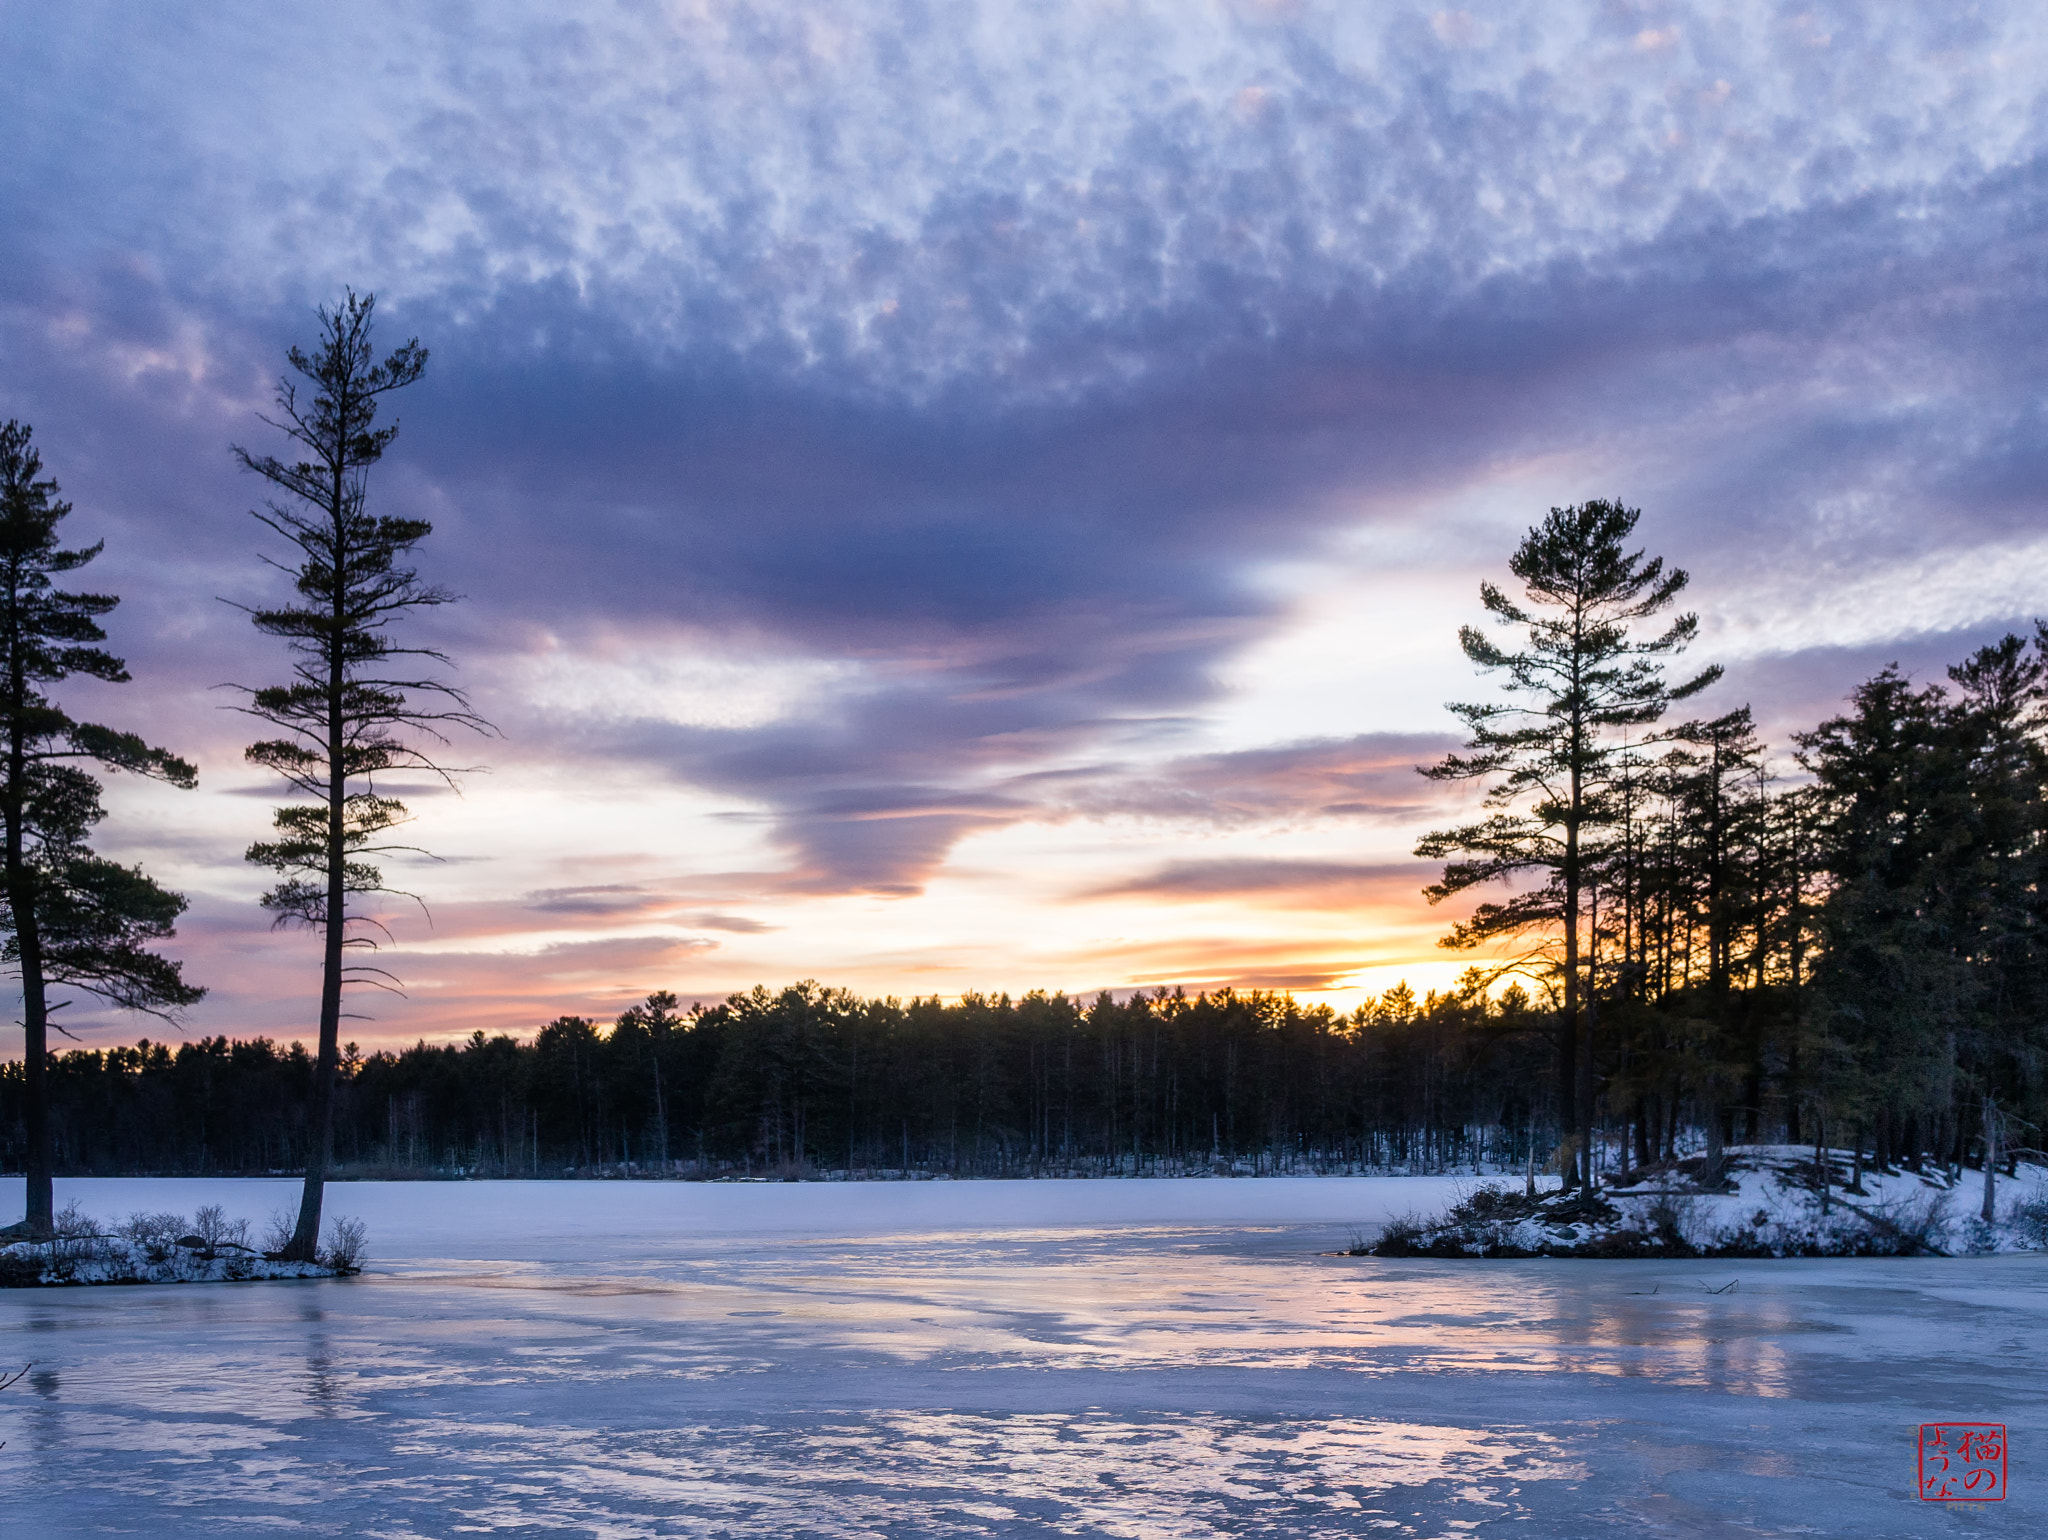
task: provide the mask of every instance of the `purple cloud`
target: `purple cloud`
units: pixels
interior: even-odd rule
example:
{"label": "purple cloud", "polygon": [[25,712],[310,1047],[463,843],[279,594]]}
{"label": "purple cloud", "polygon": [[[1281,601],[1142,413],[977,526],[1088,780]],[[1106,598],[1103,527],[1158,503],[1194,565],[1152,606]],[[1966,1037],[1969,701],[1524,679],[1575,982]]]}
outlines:
{"label": "purple cloud", "polygon": [[[230,607],[269,584],[226,444],[264,445],[254,414],[312,306],[348,282],[377,290],[390,341],[417,330],[435,354],[376,495],[436,521],[429,571],[470,598],[433,622],[508,738],[475,754],[500,764],[624,766],[764,824],[782,868],[703,879],[667,911],[663,882],[520,887],[532,912],[591,924],[659,913],[693,928],[750,934],[723,906],[762,894],[919,893],[964,838],[1033,822],[1131,817],[1243,830],[1290,817],[1397,826],[1436,806],[1411,767],[1443,752],[1446,724],[1401,721],[1364,735],[1297,722],[1263,748],[1205,751],[1235,660],[1297,619],[1277,571],[1362,547],[1430,571],[1492,569],[1543,504],[1617,494],[1648,509],[1645,538],[1692,570],[1711,638],[1743,654],[1724,689],[1789,729],[1891,655],[1943,661],[2028,614],[2006,591],[1965,592],[1970,555],[2008,571],[2040,542],[2048,360],[2042,47],[2027,8],[1515,6],[1466,15],[1433,7],[962,6],[947,16],[878,0],[814,14],[767,4],[589,14],[514,4],[479,14],[374,6],[339,39],[314,15],[232,4],[192,19],[80,4],[12,25],[0,189],[23,216],[0,225],[0,414],[29,418],[124,604],[112,627],[141,681],[90,706],[230,771],[246,731],[209,686],[269,680],[282,666]],[[684,653],[723,641],[846,669],[796,702],[720,723],[681,700],[606,704],[524,694],[520,661],[631,645]],[[1159,893],[1290,891],[1161,853],[1132,863]],[[1882,596],[1946,559],[1958,594],[1913,619]],[[1875,622],[1829,612],[1830,594],[1866,591]]]}

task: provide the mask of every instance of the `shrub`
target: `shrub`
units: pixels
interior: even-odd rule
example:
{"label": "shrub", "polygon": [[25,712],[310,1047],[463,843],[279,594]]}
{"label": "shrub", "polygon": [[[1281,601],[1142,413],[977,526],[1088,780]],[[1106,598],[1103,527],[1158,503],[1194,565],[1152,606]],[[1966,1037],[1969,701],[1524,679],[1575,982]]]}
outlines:
{"label": "shrub", "polygon": [[1654,1243],[1673,1250],[1690,1251],[1694,1249],[1691,1236],[1697,1204],[1690,1196],[1663,1194],[1655,1198],[1644,1211],[1643,1218],[1646,1229]]}
{"label": "shrub", "polygon": [[2010,1210],[2011,1220],[2020,1237],[2035,1249],[2048,1250],[2048,1194],[2041,1194],[2015,1203]]}
{"label": "shrub", "polygon": [[1452,1223],[1485,1224],[1516,1221],[1536,1213],[1544,1201],[1541,1197],[1533,1198],[1496,1184],[1485,1184],[1474,1189],[1448,1211],[1447,1219]]}
{"label": "shrub", "polygon": [[49,1244],[49,1260],[51,1271],[66,1278],[74,1274],[78,1266],[101,1260],[107,1238],[100,1232],[98,1224],[79,1209],[76,1201],[71,1201],[53,1216],[53,1237]]}
{"label": "shrub", "polygon": [[193,1231],[200,1237],[209,1253],[223,1246],[247,1249],[250,1223],[245,1219],[228,1220],[221,1205],[207,1205],[197,1209]]}
{"label": "shrub", "polygon": [[366,1253],[367,1228],[362,1220],[353,1217],[337,1216],[328,1223],[327,1243],[320,1260],[339,1274],[350,1275],[360,1272]]}
{"label": "shrub", "polygon": [[1376,1254],[1384,1256],[1403,1256],[1411,1254],[1417,1242],[1430,1227],[1429,1223],[1414,1213],[1390,1217],[1382,1226],[1378,1241],[1372,1249]]}
{"label": "shrub", "polygon": [[1866,1254],[1891,1255],[1943,1254],[1950,1198],[1946,1192],[1932,1192],[1887,1202],[1866,1205],[1855,1211],[1871,1224],[1871,1233],[1862,1249]]}
{"label": "shrub", "polygon": [[173,1213],[146,1214],[138,1212],[130,1215],[117,1232],[118,1236],[141,1250],[152,1263],[162,1263],[172,1257],[177,1240],[188,1233],[189,1227],[184,1217]]}

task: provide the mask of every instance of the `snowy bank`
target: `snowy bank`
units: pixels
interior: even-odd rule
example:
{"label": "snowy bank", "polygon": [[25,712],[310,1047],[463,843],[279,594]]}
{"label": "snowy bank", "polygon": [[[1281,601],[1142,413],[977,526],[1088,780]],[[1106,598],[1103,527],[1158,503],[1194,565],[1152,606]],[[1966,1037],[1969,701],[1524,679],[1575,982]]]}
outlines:
{"label": "snowy bank", "polygon": [[117,1226],[105,1227],[82,1214],[74,1202],[56,1215],[55,1234],[41,1239],[11,1239],[0,1245],[0,1287],[41,1287],[101,1284],[193,1283],[341,1277],[360,1272],[364,1253],[365,1228],[356,1220],[341,1217],[330,1222],[326,1242],[315,1262],[285,1261],[275,1256],[288,1230],[273,1236],[269,1254],[248,1244],[248,1220],[228,1220],[220,1206],[202,1207],[193,1222],[176,1213],[136,1213]]}
{"label": "snowy bank", "polygon": [[1703,1156],[1628,1172],[1619,1182],[1597,1192],[1555,1191],[1533,1195],[1497,1185],[1479,1185],[1439,1217],[1408,1216],[1387,1222],[1378,1239],[1351,1254],[1384,1256],[1649,1258],[1970,1255],[2048,1250],[2048,1168],[2024,1164],[1997,1178],[1993,1220],[1981,1218],[1982,1173],[1931,1168],[1924,1172],[1863,1167],[1846,1151],[1763,1145],[1727,1147],[1716,1165]]}

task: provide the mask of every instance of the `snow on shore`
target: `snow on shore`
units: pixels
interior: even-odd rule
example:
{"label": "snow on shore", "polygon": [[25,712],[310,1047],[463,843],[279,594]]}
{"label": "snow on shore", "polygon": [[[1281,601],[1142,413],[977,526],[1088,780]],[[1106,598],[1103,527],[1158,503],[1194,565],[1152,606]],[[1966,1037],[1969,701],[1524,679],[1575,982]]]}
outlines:
{"label": "snow on shore", "polygon": [[249,1220],[229,1218],[220,1205],[201,1206],[195,1221],[171,1212],[135,1212],[113,1227],[85,1216],[74,1200],[57,1213],[54,1234],[38,1239],[13,1239],[0,1244],[0,1287],[50,1287],[104,1284],[191,1283],[342,1277],[360,1272],[365,1240],[365,1226],[351,1218],[338,1218],[329,1222],[327,1240],[316,1262],[282,1261],[249,1244]]}
{"label": "snow on shore", "polygon": [[1981,1218],[1982,1172],[1862,1168],[1850,1152],[1777,1145],[1729,1146],[1716,1168],[1704,1156],[1628,1173],[1621,1182],[1593,1194],[1556,1191],[1532,1196],[1505,1185],[1478,1185],[1438,1217],[1405,1216],[1388,1223],[1377,1241],[1358,1250],[1381,1256],[1492,1257],[1747,1257],[1973,1255],[2048,1250],[2048,1168],[2022,1164],[2013,1176],[1998,1174],[1993,1220]]}

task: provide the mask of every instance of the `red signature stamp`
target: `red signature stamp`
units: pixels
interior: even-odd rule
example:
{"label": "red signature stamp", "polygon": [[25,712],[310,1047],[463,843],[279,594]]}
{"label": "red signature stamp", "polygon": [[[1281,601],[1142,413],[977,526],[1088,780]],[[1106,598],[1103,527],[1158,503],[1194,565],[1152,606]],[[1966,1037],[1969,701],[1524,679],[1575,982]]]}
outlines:
{"label": "red signature stamp", "polygon": [[1919,1495],[1927,1501],[1994,1501],[2006,1498],[2007,1442],[2005,1425],[1988,1423],[1937,1423],[1920,1425],[1918,1453]]}

